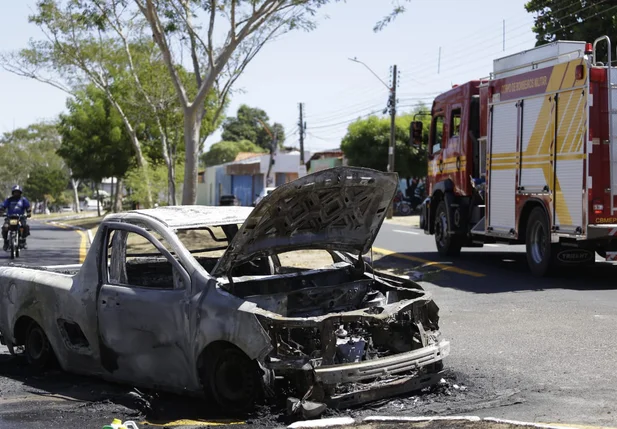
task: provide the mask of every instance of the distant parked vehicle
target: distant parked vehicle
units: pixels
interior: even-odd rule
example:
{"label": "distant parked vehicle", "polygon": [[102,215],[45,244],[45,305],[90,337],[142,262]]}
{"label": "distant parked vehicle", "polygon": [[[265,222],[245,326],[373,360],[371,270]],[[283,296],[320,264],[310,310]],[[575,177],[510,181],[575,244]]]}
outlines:
{"label": "distant parked vehicle", "polygon": [[241,205],[239,199],[234,195],[223,195],[220,197],[219,204],[221,206],[239,206]]}
{"label": "distant parked vehicle", "polygon": [[262,190],[258,195],[257,193],[257,197],[253,204],[253,206],[256,206],[265,196],[270,194],[276,187],[267,187],[263,189]]}

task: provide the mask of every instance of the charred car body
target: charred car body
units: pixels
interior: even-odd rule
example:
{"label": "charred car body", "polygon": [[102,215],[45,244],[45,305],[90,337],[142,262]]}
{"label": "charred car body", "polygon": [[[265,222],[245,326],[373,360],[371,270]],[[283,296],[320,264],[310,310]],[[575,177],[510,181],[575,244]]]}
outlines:
{"label": "charred car body", "polygon": [[[211,207],[197,206],[165,207],[110,215],[103,220],[82,266],[55,268],[0,267],[0,328],[3,342],[13,354],[17,345],[23,345],[27,360],[41,368],[55,356],[63,370],[97,376],[142,387],[210,396],[222,407],[239,410],[263,396],[275,394],[280,382],[287,382],[298,395],[339,407],[353,405],[418,389],[434,382],[450,344],[439,337],[438,309],[428,293],[412,281],[376,272],[362,258],[370,249],[394,195],[398,175],[357,168],[341,167],[312,174],[277,188],[253,209],[242,207]],[[332,264],[316,270],[282,266],[279,256],[285,252],[323,249],[332,257]],[[182,238],[202,232],[212,246],[204,250],[199,239],[186,246]],[[211,256],[213,251],[225,251],[221,256]]]}

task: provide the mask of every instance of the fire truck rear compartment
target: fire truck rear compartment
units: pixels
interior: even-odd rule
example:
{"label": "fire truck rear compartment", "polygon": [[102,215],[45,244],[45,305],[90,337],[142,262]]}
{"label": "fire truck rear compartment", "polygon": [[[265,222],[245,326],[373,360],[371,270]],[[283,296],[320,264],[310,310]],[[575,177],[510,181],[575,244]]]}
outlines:
{"label": "fire truck rear compartment", "polygon": [[[523,244],[529,241],[528,232],[540,222],[546,224],[547,239],[558,255],[577,248],[582,251],[594,251],[603,256],[617,249],[617,68],[605,66],[612,61],[601,62],[595,56],[597,44],[606,42],[609,38],[600,38],[593,44],[559,41],[496,60],[490,78],[461,85],[437,97],[432,108],[433,121],[429,143],[429,199],[422,212],[421,224],[427,233],[439,235],[438,222],[446,223],[447,235],[465,237],[463,247],[476,247],[491,242]],[[461,136],[455,133],[453,116],[461,111],[462,106]],[[448,215],[438,220],[436,212],[442,201],[446,203]],[[444,130],[435,130],[435,118],[440,118]],[[473,103],[479,99],[479,113]],[[468,85],[475,85],[476,90],[470,90]]]}

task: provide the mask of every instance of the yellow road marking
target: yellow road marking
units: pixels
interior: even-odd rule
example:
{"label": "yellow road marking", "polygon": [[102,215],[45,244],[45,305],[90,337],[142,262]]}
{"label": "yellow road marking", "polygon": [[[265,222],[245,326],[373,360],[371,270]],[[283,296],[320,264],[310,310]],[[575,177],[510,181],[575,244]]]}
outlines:
{"label": "yellow road marking", "polygon": [[80,230],[74,230],[80,235],[81,239],[79,250],[79,263],[83,263],[86,257],[87,251],[87,243],[88,239],[87,235],[84,231]]}
{"label": "yellow road marking", "polygon": [[388,256],[392,256],[398,258],[420,263],[430,266],[434,266],[443,270],[474,277],[484,277],[487,275],[477,272],[463,269],[450,265],[428,260],[421,258],[409,255],[398,253],[390,250],[374,247],[372,248],[373,252]]}
{"label": "yellow road marking", "polygon": [[79,249],[79,263],[83,263],[86,257],[87,253],[87,246],[88,238],[87,233],[79,229],[66,225],[53,223],[49,222],[44,222],[48,225],[62,229],[69,230],[73,230],[77,232],[81,239]]}
{"label": "yellow road marking", "polygon": [[244,424],[247,422],[241,421],[209,421],[201,420],[182,419],[163,423],[155,423],[147,421],[144,421],[139,424],[145,425],[161,427],[186,426],[212,426],[235,425]]}

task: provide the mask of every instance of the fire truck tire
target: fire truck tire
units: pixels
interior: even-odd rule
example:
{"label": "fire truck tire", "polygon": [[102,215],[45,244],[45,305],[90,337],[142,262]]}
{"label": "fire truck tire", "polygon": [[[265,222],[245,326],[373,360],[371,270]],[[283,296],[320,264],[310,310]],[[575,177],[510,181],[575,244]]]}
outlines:
{"label": "fire truck tire", "polygon": [[435,218],[435,240],[438,253],[442,256],[455,256],[459,255],[462,247],[462,239],[463,238],[447,234],[449,228],[447,212],[447,207],[445,201],[441,201],[437,208]]}
{"label": "fire truck tire", "polygon": [[529,268],[533,275],[542,277],[549,274],[553,266],[555,250],[555,246],[551,242],[551,233],[549,227],[549,221],[545,212],[541,207],[535,207],[529,216],[526,231],[526,255]]}

